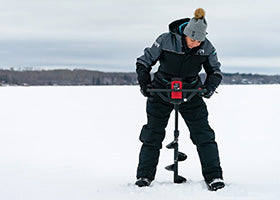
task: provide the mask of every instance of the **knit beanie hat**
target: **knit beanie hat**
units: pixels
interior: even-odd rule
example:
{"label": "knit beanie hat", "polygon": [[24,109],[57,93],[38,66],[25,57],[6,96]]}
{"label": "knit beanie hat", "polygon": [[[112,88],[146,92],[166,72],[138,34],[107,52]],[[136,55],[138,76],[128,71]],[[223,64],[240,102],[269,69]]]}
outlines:
{"label": "knit beanie hat", "polygon": [[199,8],[195,10],[194,17],[190,20],[188,24],[185,28],[183,32],[185,35],[193,39],[200,41],[204,41],[207,33],[206,34],[207,23],[205,19],[205,11],[201,8]]}

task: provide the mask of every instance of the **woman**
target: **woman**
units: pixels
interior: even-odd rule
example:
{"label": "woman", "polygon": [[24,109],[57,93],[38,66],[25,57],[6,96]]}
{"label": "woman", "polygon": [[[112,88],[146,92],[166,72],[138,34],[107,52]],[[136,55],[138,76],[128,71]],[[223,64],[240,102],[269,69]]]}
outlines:
{"label": "woman", "polygon": [[[200,8],[195,11],[195,16],[191,19],[187,18],[178,20],[173,22],[169,25],[169,33],[164,33],[159,36],[151,47],[144,50],[144,55],[137,58],[136,69],[142,94],[147,98],[147,113],[148,123],[142,127],[140,138],[142,145],[139,157],[139,162],[137,170],[137,180],[135,184],[140,187],[149,185],[154,180],[160,152],[165,135],[165,129],[167,125],[170,114],[173,109],[173,105],[164,101],[157,95],[152,96],[147,90],[149,88],[165,88],[170,82],[172,78],[180,78],[185,84],[187,88],[195,88],[202,87],[208,90],[201,95],[197,95],[188,102],[180,104],[179,111],[189,128],[191,141],[196,145],[202,167],[202,174],[210,190],[216,190],[224,187],[224,183],[220,163],[218,149],[214,132],[208,124],[208,111],[202,97],[210,98],[222,80],[222,74],[220,70],[220,64],[217,58],[216,50],[206,37],[206,30],[207,26],[204,10]],[[152,81],[150,74],[151,68],[158,60],[160,65]],[[206,79],[203,86],[198,74],[203,67],[207,75]]]}

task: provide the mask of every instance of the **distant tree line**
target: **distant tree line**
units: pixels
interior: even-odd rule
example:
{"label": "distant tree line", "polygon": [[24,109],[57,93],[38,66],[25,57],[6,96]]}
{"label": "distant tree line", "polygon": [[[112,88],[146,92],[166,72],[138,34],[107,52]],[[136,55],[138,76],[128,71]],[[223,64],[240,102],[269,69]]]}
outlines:
{"label": "distant tree line", "polygon": [[0,82],[3,86],[3,84],[14,85],[133,85],[137,84],[137,79],[135,73],[107,73],[98,71],[84,70],[69,70],[49,70],[33,71],[26,70],[22,71],[8,70],[0,70]]}
{"label": "distant tree line", "polygon": [[[20,71],[14,70],[8,70],[0,69],[0,85],[137,85],[138,83],[136,73],[131,72],[131,73],[104,72],[88,70],[78,70],[80,69],[72,70],[65,69],[61,70],[42,70],[38,71],[34,70],[24,70]],[[269,75],[247,74],[233,73],[235,74],[224,73],[222,84],[280,84],[280,75]],[[205,79],[205,74],[201,74],[202,81]]]}
{"label": "distant tree line", "polygon": [[[232,73],[223,73],[223,79],[221,84],[280,84],[280,75],[264,75],[256,74]],[[201,74],[202,79],[204,80],[205,78],[205,74]]]}

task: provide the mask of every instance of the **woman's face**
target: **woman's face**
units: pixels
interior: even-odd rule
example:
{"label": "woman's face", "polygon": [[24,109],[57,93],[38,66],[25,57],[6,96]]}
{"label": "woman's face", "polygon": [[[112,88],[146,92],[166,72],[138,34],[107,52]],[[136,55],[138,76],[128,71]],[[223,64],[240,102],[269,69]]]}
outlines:
{"label": "woman's face", "polygon": [[189,49],[190,48],[191,49],[196,47],[200,45],[201,43],[201,41],[198,41],[191,38],[187,36],[185,37],[186,43]]}

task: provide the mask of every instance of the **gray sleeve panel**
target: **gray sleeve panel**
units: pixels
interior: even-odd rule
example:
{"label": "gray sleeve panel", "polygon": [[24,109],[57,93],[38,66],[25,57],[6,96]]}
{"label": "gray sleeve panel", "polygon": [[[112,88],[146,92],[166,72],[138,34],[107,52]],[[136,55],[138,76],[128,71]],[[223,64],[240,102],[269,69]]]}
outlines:
{"label": "gray sleeve panel", "polygon": [[214,70],[215,71],[220,71],[221,64],[218,60],[216,50],[215,50],[209,55],[208,60],[210,65]]}
{"label": "gray sleeve panel", "polygon": [[163,44],[163,42],[166,37],[167,33],[163,33],[165,34],[160,35],[153,44],[152,46],[144,49],[144,55],[143,55],[138,58],[137,57],[137,62],[142,64],[148,68],[150,68],[154,65],[155,65],[162,52]]}
{"label": "gray sleeve panel", "polygon": [[220,71],[221,64],[218,60],[216,49],[214,47],[210,42],[208,39],[205,44],[205,51],[206,51],[208,55],[208,59],[207,60],[203,65],[204,69],[205,69],[206,73],[211,73],[218,74],[222,76],[221,69]]}

